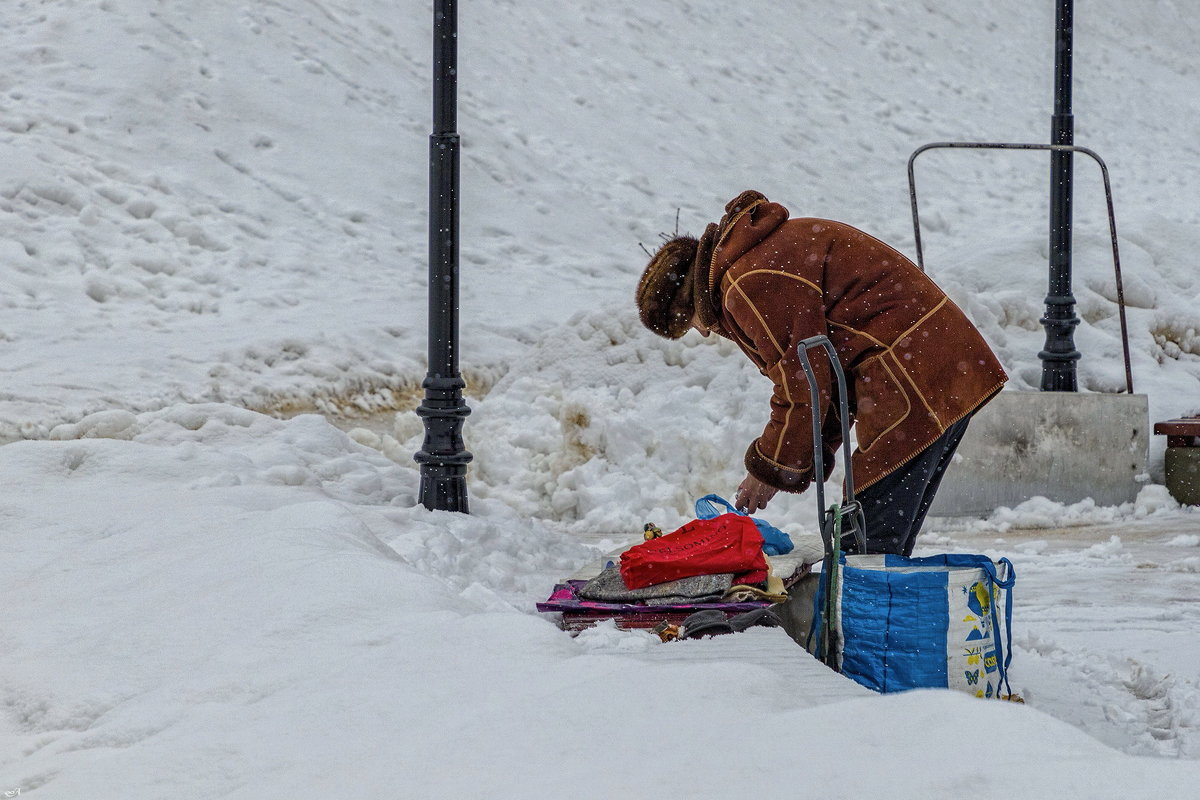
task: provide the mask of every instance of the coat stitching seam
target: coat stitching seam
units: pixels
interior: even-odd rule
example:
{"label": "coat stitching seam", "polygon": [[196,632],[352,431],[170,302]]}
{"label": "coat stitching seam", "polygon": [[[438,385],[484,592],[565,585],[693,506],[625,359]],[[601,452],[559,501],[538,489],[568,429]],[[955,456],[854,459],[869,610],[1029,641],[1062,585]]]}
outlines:
{"label": "coat stitching seam", "polygon": [[733,279],[733,283],[737,283],[752,275],[759,274],[759,273],[778,276],[792,279],[802,283],[814,290],[820,295],[822,292],[821,288],[814,282],[806,278],[782,270],[772,269],[755,269],[747,272]]}
{"label": "coat stitching seam", "polygon": [[859,443],[858,451],[865,454],[886,435],[902,423],[911,415],[912,405],[908,393],[903,390],[901,383],[884,358],[886,352],[873,357],[866,361],[879,360],[880,364],[886,371],[904,399],[906,407],[904,414],[899,417],[888,427],[875,436],[865,448]]}
{"label": "coat stitching seam", "polygon": [[787,407],[782,423],[782,429],[775,444],[772,460],[778,459],[785,442],[784,433],[791,429],[790,421],[792,414],[795,409],[795,404],[791,397],[790,390],[783,364],[786,353],[780,346],[771,329],[753,302],[735,279],[731,284],[730,289],[738,292],[756,318],[777,352],[779,359],[776,363],[780,377],[778,385],[782,388],[783,398]]}
{"label": "coat stitching seam", "polygon": [[828,323],[829,325],[845,329],[852,333],[860,335],[870,340],[875,344],[887,350],[890,347],[880,340],[868,333],[848,325],[830,320]]}
{"label": "coat stitching seam", "polygon": [[720,249],[739,220],[758,206],[768,202],[765,200],[757,200],[741,211],[736,214],[729,222],[723,231],[721,231],[713,248],[709,261],[709,286],[710,294],[715,288],[715,273],[714,269],[716,258]]}
{"label": "coat stitching seam", "polygon": [[[936,440],[936,436],[917,448],[911,453],[899,461],[889,470],[867,482],[856,486],[856,493],[865,490],[911,461],[925,449]],[[982,399],[948,423],[946,427],[948,428],[969,415],[976,412],[992,398],[1004,385],[1007,379],[1003,379],[992,386],[990,390],[982,395]]]}
{"label": "coat stitching seam", "polygon": [[944,432],[945,428],[941,423],[942,422],[929,404],[924,395],[910,375],[900,362],[894,350],[889,352],[898,369],[932,418],[941,431]]}
{"label": "coat stitching seam", "polygon": [[778,460],[786,438],[784,434],[790,430],[790,421],[792,414],[796,407],[794,401],[792,400],[785,370],[782,358],[777,364],[780,376],[780,384],[783,388],[784,398],[787,404],[787,410],[785,413],[782,430],[777,438],[776,446],[772,458]]}
{"label": "coat stitching seam", "polygon": [[758,321],[781,359],[785,356],[785,351],[781,348],[770,327],[753,302],[735,279],[730,286],[730,291],[737,289],[738,293],[748,306]]}
{"label": "coat stitching seam", "polygon": [[913,332],[950,301],[947,297],[943,297],[941,301],[931,309],[924,314],[919,320],[898,336],[891,346],[893,349],[896,343],[900,341]]}
{"label": "coat stitching seam", "polygon": [[812,465],[802,468],[797,468],[792,466],[788,466],[763,454],[757,440],[754,447],[756,453],[761,459],[777,469],[800,474],[802,474],[814,471]]}

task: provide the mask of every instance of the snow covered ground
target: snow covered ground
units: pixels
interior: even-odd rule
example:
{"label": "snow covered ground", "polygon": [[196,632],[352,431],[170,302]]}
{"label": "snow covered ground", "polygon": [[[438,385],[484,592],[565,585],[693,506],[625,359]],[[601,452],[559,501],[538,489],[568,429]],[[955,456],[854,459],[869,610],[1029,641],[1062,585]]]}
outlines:
{"label": "snow covered ground", "polygon": [[[982,520],[937,520],[921,546],[1011,556],[1019,571],[1013,687],[1030,701],[1022,707],[941,694],[815,696],[753,653],[769,631],[676,646],[606,628],[571,639],[532,611],[552,583],[654,522],[682,523],[695,496],[736,487],[741,451],[763,422],[768,385],[728,343],[691,338],[667,343],[640,329],[630,301],[647,245],[676,223],[695,233],[740,189],[755,187],[797,212],[845,219],[913,252],[905,162],[915,147],[933,140],[1045,141],[1049,125],[1053,4],[852,1],[729,6],[680,0],[462,3],[460,125],[463,136],[463,368],[470,385],[471,517],[414,509],[421,425],[412,411],[424,373],[425,213],[431,7],[423,1],[15,0],[0,9],[0,479],[0,791],[52,798],[117,797],[710,797],[769,792],[907,796],[1191,798],[1200,772],[1200,513],[1173,505],[1162,486],[1162,441],[1151,452],[1152,485],[1120,509],[1033,501]],[[1098,1],[1076,9],[1076,141],[1101,153],[1112,170],[1136,383],[1157,419],[1200,411],[1200,148],[1190,135],[1200,115],[1193,50],[1200,25],[1179,3]],[[1019,391],[1037,386],[1046,252],[1044,155],[936,153],[918,164],[927,266],[993,342]],[[1078,158],[1076,256],[1081,386],[1110,392],[1124,385],[1108,238],[1095,168]],[[813,496],[777,498],[768,518],[796,535],[813,534]]]}

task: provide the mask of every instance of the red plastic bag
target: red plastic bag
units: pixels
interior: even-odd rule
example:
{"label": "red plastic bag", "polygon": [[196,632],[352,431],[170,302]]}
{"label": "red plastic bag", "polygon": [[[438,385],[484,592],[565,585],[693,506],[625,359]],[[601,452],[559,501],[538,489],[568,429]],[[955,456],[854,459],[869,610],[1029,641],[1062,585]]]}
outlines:
{"label": "red plastic bag", "polygon": [[637,589],[675,579],[708,574],[734,573],[739,575],[738,583],[759,583],[767,578],[767,561],[762,551],[763,537],[750,517],[731,513],[704,520],[693,520],[670,534],[633,546],[621,554],[620,572],[628,589]]}

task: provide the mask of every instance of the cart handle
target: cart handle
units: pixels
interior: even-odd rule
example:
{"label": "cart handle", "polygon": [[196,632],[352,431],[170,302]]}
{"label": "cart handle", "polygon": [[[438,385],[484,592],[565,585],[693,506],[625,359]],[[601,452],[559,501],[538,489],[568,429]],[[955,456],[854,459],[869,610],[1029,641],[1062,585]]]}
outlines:
{"label": "cart handle", "polygon": [[835,349],[829,337],[823,334],[803,339],[798,345],[798,355],[808,380],[812,412],[814,481],[817,487],[819,511],[825,509],[823,442],[821,432],[821,420],[819,416],[819,390],[814,371],[807,351],[819,346],[825,349],[836,377],[838,386],[840,418],[842,433],[843,460],[845,465],[846,505],[853,504],[855,500],[853,475],[849,437],[849,413],[846,378]]}

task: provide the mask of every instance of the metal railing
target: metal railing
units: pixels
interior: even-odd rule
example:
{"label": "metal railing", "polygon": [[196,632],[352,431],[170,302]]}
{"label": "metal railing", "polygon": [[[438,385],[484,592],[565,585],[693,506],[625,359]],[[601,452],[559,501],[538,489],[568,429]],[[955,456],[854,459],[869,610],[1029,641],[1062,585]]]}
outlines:
{"label": "metal railing", "polygon": [[1124,297],[1113,201],[1108,169],[1102,158],[1089,148],[1073,145],[1060,145],[1020,143],[936,142],[923,145],[914,151],[908,161],[908,177],[918,266],[925,271],[914,167],[914,162],[920,154],[932,149],[983,149],[1064,151],[1081,153],[1092,158],[1100,167],[1106,199],[1115,275],[1118,310],[1121,332],[1127,392],[1133,394],[1133,384]]}

